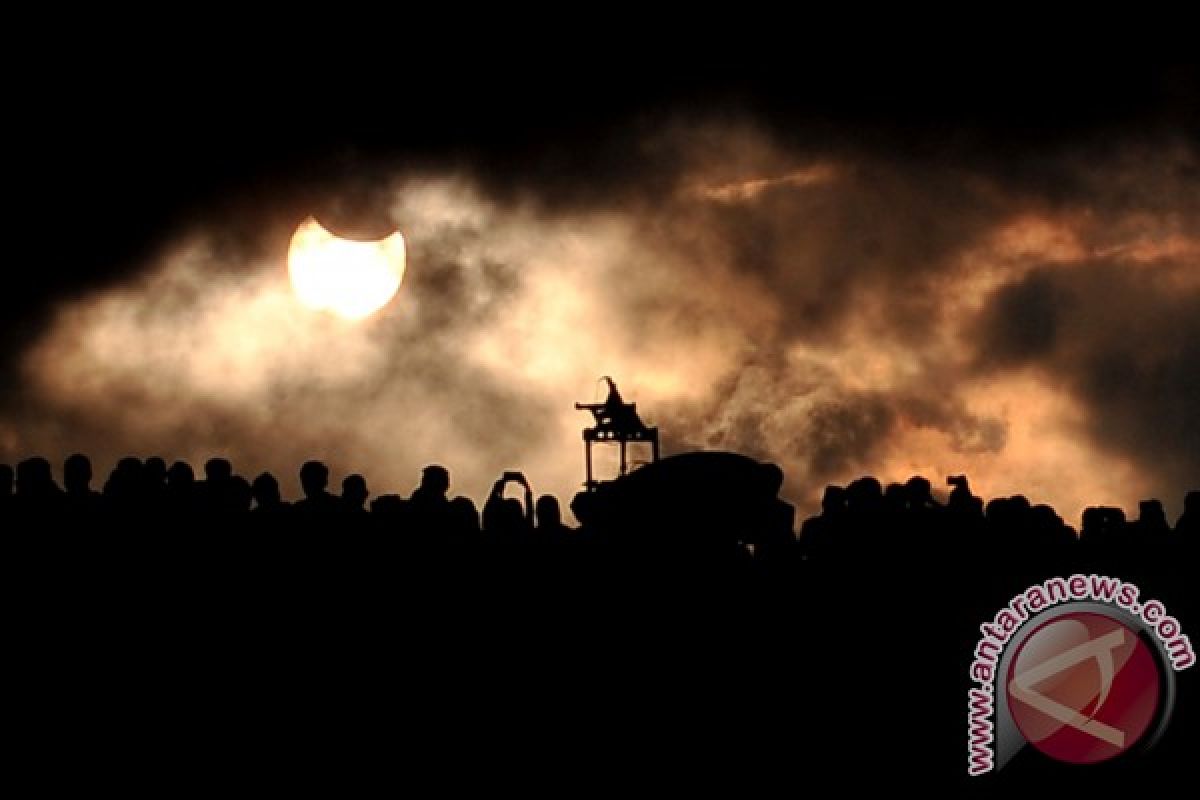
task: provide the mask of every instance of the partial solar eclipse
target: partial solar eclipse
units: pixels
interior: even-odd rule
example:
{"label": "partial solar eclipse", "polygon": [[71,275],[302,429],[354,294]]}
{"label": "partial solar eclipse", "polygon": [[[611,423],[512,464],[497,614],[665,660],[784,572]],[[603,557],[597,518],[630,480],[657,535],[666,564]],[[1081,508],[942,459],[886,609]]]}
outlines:
{"label": "partial solar eclipse", "polygon": [[289,275],[294,292],[301,303],[312,309],[327,311],[350,320],[362,319],[384,307],[397,293],[405,271],[406,253],[403,235],[398,231],[376,241],[358,241],[340,238],[328,231],[314,217],[309,217],[298,227],[291,240],[288,256]]}

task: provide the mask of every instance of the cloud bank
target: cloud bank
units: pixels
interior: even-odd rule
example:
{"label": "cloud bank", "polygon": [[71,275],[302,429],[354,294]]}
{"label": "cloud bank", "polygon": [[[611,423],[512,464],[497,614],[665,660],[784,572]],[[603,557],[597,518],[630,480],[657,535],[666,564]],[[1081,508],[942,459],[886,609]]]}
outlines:
{"label": "cloud bank", "polygon": [[1024,492],[1076,519],[1084,504],[1134,505],[1141,497],[1158,496],[1173,510],[1200,474],[1200,164],[1195,146],[1166,139],[1064,153],[1003,171],[982,160],[895,157],[859,149],[805,148],[745,124],[667,125],[639,140],[640,160],[615,170],[600,188],[564,199],[551,182],[504,186],[467,168],[361,175],[409,243],[408,274],[393,305],[364,322],[350,323],[302,308],[287,285],[284,242],[299,217],[265,214],[250,244],[210,227],[198,229],[125,281],[61,304],[44,333],[22,356],[20,400],[0,417],[0,459],[91,451],[102,469],[127,452],[193,460],[226,453],[243,474],[271,468],[293,492],[299,462],[324,457],[337,473],[365,472],[373,492],[410,491],[424,463],[449,465],[456,489],[480,499],[502,469],[523,468],[538,490],[569,496],[582,482],[581,415],[571,403],[598,397],[597,377],[612,374],[648,421],[663,428],[667,452],[706,448],[738,450],[783,465],[790,497],[809,511],[824,485],[872,472],[885,481],[966,472],[986,495]]}

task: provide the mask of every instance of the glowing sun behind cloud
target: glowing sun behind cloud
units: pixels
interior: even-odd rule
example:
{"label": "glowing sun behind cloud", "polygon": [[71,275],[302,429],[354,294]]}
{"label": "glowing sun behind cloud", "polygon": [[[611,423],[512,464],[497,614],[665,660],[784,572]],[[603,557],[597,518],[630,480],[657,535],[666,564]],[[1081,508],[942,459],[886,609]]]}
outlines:
{"label": "glowing sun behind cloud", "polygon": [[384,307],[397,292],[403,278],[406,262],[405,241],[400,231],[375,241],[357,241],[340,238],[329,232],[315,219],[310,217],[301,224],[292,237],[288,255],[289,274],[294,292],[301,303],[315,310],[326,310],[348,319],[360,319]]}

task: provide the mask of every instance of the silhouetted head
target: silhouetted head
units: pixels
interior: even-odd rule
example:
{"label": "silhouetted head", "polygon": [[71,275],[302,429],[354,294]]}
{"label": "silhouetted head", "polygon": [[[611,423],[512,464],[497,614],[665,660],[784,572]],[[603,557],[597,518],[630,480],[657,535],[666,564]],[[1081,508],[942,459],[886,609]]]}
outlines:
{"label": "silhouetted head", "polygon": [[595,505],[595,499],[592,494],[586,491],[580,491],[575,494],[570,504],[572,512],[578,522],[585,527],[596,524]]}
{"label": "silhouetted head", "polygon": [[426,493],[444,496],[449,488],[450,482],[448,470],[439,465],[429,465],[423,469],[420,487]]}
{"label": "silhouetted head", "polygon": [[15,475],[12,467],[6,464],[0,464],[0,497],[7,497],[12,494]]}
{"label": "silhouetted head", "polygon": [[1184,505],[1186,513],[1190,515],[1200,515],[1200,491],[1189,491],[1185,497]]}
{"label": "silhouetted head", "polygon": [[469,497],[459,496],[452,499],[449,505],[451,518],[455,529],[462,533],[479,533],[481,528],[479,513],[473,501]]}
{"label": "silhouetted head", "polygon": [[1045,504],[1038,504],[1030,510],[1031,515],[1039,527],[1045,529],[1062,527],[1064,524],[1061,518],[1052,506]]}
{"label": "silhouetted head", "polygon": [[833,485],[828,485],[825,490],[822,499],[822,510],[824,514],[829,515],[835,514],[845,509],[846,499],[846,491],[844,487]]}
{"label": "silhouetted head", "polygon": [[131,478],[140,477],[143,467],[141,460],[133,456],[127,456],[120,459],[114,468],[114,473],[126,478]]}
{"label": "silhouetted head", "polygon": [[919,476],[913,476],[905,483],[905,488],[908,495],[908,501],[911,507],[926,507],[934,504],[930,481],[923,477]]}
{"label": "silhouetted head", "polygon": [[988,521],[992,523],[1000,523],[1007,524],[1013,519],[1013,506],[1010,499],[998,497],[991,500],[987,503],[985,510],[985,515]]}
{"label": "silhouetted head", "polygon": [[167,485],[174,489],[185,489],[191,487],[194,483],[194,473],[190,465],[182,461],[175,461],[167,471],[166,476]]}
{"label": "silhouetted head", "polygon": [[154,456],[146,459],[144,466],[144,477],[147,483],[154,485],[160,485],[165,482],[167,473],[167,467],[164,459],[160,457]]}
{"label": "silhouetted head", "polygon": [[1083,514],[1083,534],[1090,537],[1100,534],[1109,534],[1115,532],[1123,526],[1126,520],[1123,510],[1115,507],[1088,507]]}
{"label": "silhouetted head", "polygon": [[877,510],[880,506],[882,501],[882,486],[878,480],[870,476],[866,476],[853,481],[847,488],[847,505],[850,510],[858,512],[865,512]]}
{"label": "silhouetted head", "polygon": [[762,465],[759,471],[761,484],[761,488],[771,497],[776,497],[782,488],[785,476],[783,470],[777,465],[773,463],[767,463]]}
{"label": "silhouetted head", "polygon": [[1150,499],[1141,502],[1139,505],[1139,521],[1144,524],[1152,525],[1158,527],[1167,527],[1167,521],[1164,507],[1160,501],[1156,499]]}
{"label": "silhouetted head", "polygon": [[126,456],[119,460],[103,486],[103,494],[111,499],[117,500],[122,503],[132,503],[140,496],[142,489],[142,472],[143,468],[141,460],[132,456]]}
{"label": "silhouetted head", "polygon": [[263,472],[254,479],[251,489],[254,500],[259,508],[275,507],[281,504],[281,496],[279,486],[275,477],[268,472]]}
{"label": "silhouetted head", "polygon": [[64,486],[69,493],[86,493],[89,489],[93,474],[91,462],[86,455],[77,453],[68,457],[64,462],[63,473]]}
{"label": "silhouetted head", "polygon": [[54,483],[50,463],[43,457],[32,457],[19,463],[16,470],[15,479],[15,486],[17,495],[41,495],[53,491],[57,488]]}
{"label": "silhouetted head", "polygon": [[323,493],[328,486],[329,470],[321,461],[307,461],[300,470],[300,480],[303,491],[306,497],[314,497]]}
{"label": "silhouetted head", "polygon": [[342,481],[342,500],[351,508],[357,510],[364,509],[369,493],[365,478],[359,474],[351,474]]}
{"label": "silhouetted head", "polygon": [[231,464],[226,458],[216,457],[208,460],[204,466],[206,480],[215,483],[222,483],[231,479],[233,473]]}
{"label": "silhouetted head", "polygon": [[535,505],[537,527],[559,527],[562,523],[560,506],[556,496],[546,494],[539,497]]}

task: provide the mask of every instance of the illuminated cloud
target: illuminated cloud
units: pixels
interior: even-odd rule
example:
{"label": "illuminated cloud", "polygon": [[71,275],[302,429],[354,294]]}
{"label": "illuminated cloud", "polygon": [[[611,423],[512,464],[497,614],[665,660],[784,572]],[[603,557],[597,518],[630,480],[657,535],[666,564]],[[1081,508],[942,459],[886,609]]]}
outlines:
{"label": "illuminated cloud", "polygon": [[244,473],[270,468],[295,492],[294,470],[304,458],[327,457],[336,472],[362,471],[374,492],[411,490],[421,465],[438,461],[451,467],[456,489],[480,499],[502,469],[524,468],[537,489],[569,496],[583,480],[576,400],[594,400],[599,375],[613,375],[673,450],[724,447],[775,460],[787,470],[789,494],[807,511],[825,484],[872,472],[885,481],[966,472],[985,493],[1026,492],[1074,520],[1088,501],[1132,505],[1155,493],[1173,509],[1200,475],[1197,406],[1200,329],[1200,202],[1195,153],[1187,147],[1135,148],[1087,159],[1064,156],[1037,179],[973,165],[896,159],[865,152],[811,152],[780,144],[750,127],[700,126],[663,133],[675,156],[659,175],[628,175],[618,191],[556,206],[552,191],[497,192],[467,169],[387,177],[391,218],[408,240],[408,271],[399,295],[383,312],[355,324],[299,306],[288,287],[283,250],[221,248],[219,231],[200,230],[136,277],[64,304],[23,361],[29,401],[0,425],[0,456],[91,450],[103,467],[127,451],[202,460],[226,452]]}

